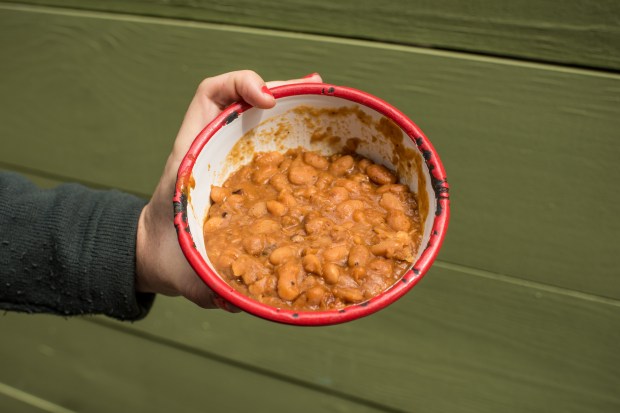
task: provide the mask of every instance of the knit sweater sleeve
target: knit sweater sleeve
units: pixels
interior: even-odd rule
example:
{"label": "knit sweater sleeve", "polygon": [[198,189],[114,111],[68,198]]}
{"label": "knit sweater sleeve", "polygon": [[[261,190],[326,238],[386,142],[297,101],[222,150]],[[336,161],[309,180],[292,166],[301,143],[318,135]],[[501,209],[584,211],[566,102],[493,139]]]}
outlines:
{"label": "knit sweater sleeve", "polygon": [[135,258],[137,222],[145,201],[132,195],[119,192],[94,190],[75,184],[65,184],[49,190],[42,190],[17,174],[1,172],[0,177],[0,309],[34,313],[52,313],[65,316],[83,314],[102,314],[122,320],[138,320],[147,315],[155,295],[135,292]]}

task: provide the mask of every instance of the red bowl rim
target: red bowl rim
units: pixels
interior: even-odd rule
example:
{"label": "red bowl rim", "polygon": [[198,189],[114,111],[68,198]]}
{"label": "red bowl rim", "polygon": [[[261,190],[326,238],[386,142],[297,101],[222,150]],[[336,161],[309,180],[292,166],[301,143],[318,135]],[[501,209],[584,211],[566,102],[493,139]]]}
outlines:
{"label": "red bowl rim", "polygon": [[236,291],[212,270],[197,250],[192,237],[187,218],[187,194],[190,189],[192,170],[199,153],[216,132],[232,122],[252,106],[244,102],[235,103],[228,107],[202,130],[195,139],[179,167],[173,203],[174,209],[174,223],[177,230],[179,244],[185,256],[197,274],[218,296],[245,311],[262,318],[281,323],[314,326],[342,323],[370,315],[396,301],[405,294],[422,279],[436,258],[444,239],[449,221],[449,189],[444,168],[434,148],[429,140],[413,121],[390,104],[368,93],[352,88],[321,83],[302,83],[276,87],[271,90],[276,99],[298,95],[324,95],[337,97],[357,103],[375,110],[395,122],[412,140],[422,155],[429,170],[437,202],[437,206],[429,241],[421,255],[411,270],[407,271],[392,287],[372,299],[340,309],[321,311],[297,311],[272,307],[258,302]]}

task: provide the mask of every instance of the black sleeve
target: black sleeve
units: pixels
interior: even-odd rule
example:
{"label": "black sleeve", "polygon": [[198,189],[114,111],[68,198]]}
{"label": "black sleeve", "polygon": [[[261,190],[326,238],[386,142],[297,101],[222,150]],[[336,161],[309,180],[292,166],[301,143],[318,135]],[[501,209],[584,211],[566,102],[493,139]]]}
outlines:
{"label": "black sleeve", "polygon": [[17,174],[0,172],[0,309],[34,313],[51,313],[65,316],[83,314],[102,314],[122,320],[139,320],[148,313],[154,298],[153,294],[135,293],[135,262],[136,234],[139,215],[145,204],[144,200],[122,192],[93,190],[76,184],[66,184],[50,190],[42,190]]}

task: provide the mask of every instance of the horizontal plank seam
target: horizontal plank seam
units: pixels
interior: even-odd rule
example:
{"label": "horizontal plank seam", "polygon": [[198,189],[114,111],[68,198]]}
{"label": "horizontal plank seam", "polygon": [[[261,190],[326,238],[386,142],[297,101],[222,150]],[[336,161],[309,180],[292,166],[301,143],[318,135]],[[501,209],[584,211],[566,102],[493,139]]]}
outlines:
{"label": "horizontal plank seam", "polygon": [[163,345],[220,363],[257,374],[269,377],[273,379],[302,387],[368,407],[391,413],[405,413],[405,411],[382,404],[375,401],[329,388],[257,366],[226,357],[218,354],[203,350],[187,345],[159,336],[133,328],[129,324],[110,321],[102,318],[84,317],[79,320],[92,323],[124,333],[130,334],[136,337]]}
{"label": "horizontal plank seam", "polygon": [[142,193],[142,192],[116,188],[108,185],[101,184],[86,180],[67,176],[20,165],[2,161],[0,159],[0,170],[12,171],[45,179],[55,181],[59,184],[66,183],[77,183],[94,189],[105,190],[109,190],[116,189],[146,199],[150,199],[151,195]]}
{"label": "horizontal plank seam", "polygon": [[[612,306],[616,307],[620,307],[620,300],[579,291],[552,285],[524,279],[511,275],[497,273],[440,260],[436,260],[434,264],[437,267],[454,271],[472,276],[484,278],[547,292],[564,296]],[[117,189],[112,187],[83,180],[77,179],[32,168],[0,161],[0,169],[10,170],[35,176],[45,179],[62,182],[75,182],[83,185],[102,190]],[[125,191],[146,199],[150,198],[150,195],[134,191]]]}
{"label": "horizontal plank seam", "polygon": [[433,264],[438,267],[460,273],[510,284],[546,292],[554,294],[611,306],[620,308],[620,300],[616,299],[583,292],[561,287],[520,278],[514,276],[497,273],[438,260]]}
{"label": "horizontal plank seam", "polygon": [[32,394],[4,383],[0,382],[0,394],[1,394],[42,410],[51,413],[76,413],[76,412],[36,396]]}
{"label": "horizontal plank seam", "polygon": [[149,16],[119,12],[76,9],[63,6],[46,6],[23,4],[16,2],[0,2],[0,10],[18,11],[99,19],[106,20],[112,20],[204,29],[255,35],[276,37],[363,47],[442,57],[456,58],[486,63],[555,71],[566,73],[584,75],[591,75],[620,80],[620,71],[611,69],[588,67],[572,66],[543,61],[530,60],[514,57],[500,56],[478,52],[469,52],[438,48],[429,48],[377,41],[315,34],[218,23],[214,23],[157,16]]}

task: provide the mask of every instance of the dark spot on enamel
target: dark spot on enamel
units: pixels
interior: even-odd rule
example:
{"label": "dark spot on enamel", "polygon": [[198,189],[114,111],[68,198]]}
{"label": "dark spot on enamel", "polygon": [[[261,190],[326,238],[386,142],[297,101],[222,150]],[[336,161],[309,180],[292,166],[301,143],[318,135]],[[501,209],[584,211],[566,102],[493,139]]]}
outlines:
{"label": "dark spot on enamel", "polygon": [[175,215],[179,213],[183,214],[182,215],[182,220],[187,223],[187,197],[184,192],[182,192],[179,201],[174,201],[173,204],[174,213]]}
{"label": "dark spot on enamel", "polygon": [[225,124],[229,124],[239,117],[239,113],[237,111],[233,111],[230,115],[227,116],[225,120]]}
{"label": "dark spot on enamel", "polygon": [[413,268],[413,271],[415,275],[419,275],[420,274],[420,270],[416,268]]}
{"label": "dark spot on enamel", "polygon": [[294,318],[298,318],[299,316],[299,314],[297,313],[293,313],[292,316]]}
{"label": "dark spot on enamel", "polygon": [[439,203],[437,203],[436,212],[435,210],[435,215],[438,216],[442,214],[443,212],[443,206]]}

